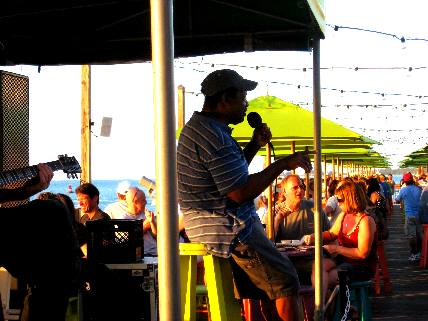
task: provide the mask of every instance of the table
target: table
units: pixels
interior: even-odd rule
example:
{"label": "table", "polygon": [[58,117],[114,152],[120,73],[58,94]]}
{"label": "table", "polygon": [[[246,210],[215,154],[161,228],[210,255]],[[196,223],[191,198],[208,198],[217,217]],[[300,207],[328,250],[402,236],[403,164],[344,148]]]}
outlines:
{"label": "table", "polygon": [[296,257],[314,257],[314,253],[315,247],[313,246],[302,245],[298,246],[294,246],[284,245],[281,243],[276,243],[276,248],[284,255],[291,258]]}

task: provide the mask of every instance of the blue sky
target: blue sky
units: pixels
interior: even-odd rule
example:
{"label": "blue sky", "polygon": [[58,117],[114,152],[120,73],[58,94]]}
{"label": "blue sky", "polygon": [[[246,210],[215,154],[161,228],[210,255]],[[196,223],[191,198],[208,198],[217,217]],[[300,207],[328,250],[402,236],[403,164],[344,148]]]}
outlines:
{"label": "blue sky", "polygon": [[[427,144],[426,133],[427,126],[425,112],[427,99],[415,97],[421,95],[427,95],[427,69],[416,69],[427,65],[428,41],[408,41],[404,43],[393,37],[376,33],[341,28],[337,31],[327,26],[325,40],[321,40],[321,75],[323,116],[367,136],[384,142],[375,149],[388,156],[394,165],[407,154]],[[124,178],[137,179],[143,175],[153,178],[155,170],[152,77],[151,63],[92,67],[92,118],[94,122],[92,142],[92,175],[94,179],[111,178]],[[54,160],[58,154],[66,153],[80,158],[80,66],[41,67],[40,74],[36,66],[14,66],[1,69],[30,76],[30,164]],[[302,70],[312,66],[312,54],[305,52],[261,52],[255,53],[242,53],[181,59],[175,62],[175,85],[184,85],[188,92],[186,96],[186,118],[195,110],[200,110],[202,97],[199,93],[200,83],[207,73],[219,68],[233,68],[248,78],[259,82],[257,89],[248,94],[249,99],[268,94],[296,103],[311,110],[312,96],[312,74]],[[428,4],[423,1],[351,1],[325,0],[325,7],[327,24],[385,32],[407,38],[428,38],[426,16]],[[111,137],[97,137],[102,117],[113,117]],[[61,174],[55,174],[56,179],[62,178]]]}

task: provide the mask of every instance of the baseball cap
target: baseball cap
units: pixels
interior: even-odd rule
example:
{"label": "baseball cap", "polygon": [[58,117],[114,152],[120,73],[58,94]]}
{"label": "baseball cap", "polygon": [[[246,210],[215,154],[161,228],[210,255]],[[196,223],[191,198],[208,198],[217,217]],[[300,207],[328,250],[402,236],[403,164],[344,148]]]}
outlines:
{"label": "baseball cap", "polygon": [[409,172],[408,172],[404,174],[403,177],[403,181],[405,182],[409,182],[413,181],[413,177],[411,173]]}
{"label": "baseball cap", "polygon": [[122,195],[125,195],[128,191],[131,186],[131,184],[127,181],[123,181],[118,184],[116,192]]}
{"label": "baseball cap", "polygon": [[235,88],[239,90],[248,91],[254,90],[257,86],[257,82],[245,79],[240,75],[236,71],[228,69],[222,69],[211,72],[202,82],[201,85],[201,92],[206,96],[212,96],[227,89],[231,88]]}

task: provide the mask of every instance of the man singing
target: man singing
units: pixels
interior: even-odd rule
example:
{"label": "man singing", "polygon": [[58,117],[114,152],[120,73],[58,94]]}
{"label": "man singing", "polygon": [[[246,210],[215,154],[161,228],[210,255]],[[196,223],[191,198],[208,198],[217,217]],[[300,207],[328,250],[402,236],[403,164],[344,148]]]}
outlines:
{"label": "man singing", "polygon": [[230,259],[233,270],[235,284],[240,298],[263,298],[262,310],[267,320],[298,320],[298,307],[297,292],[299,288],[299,280],[292,263],[278,252],[273,243],[267,238],[256,212],[253,199],[266,189],[277,176],[285,170],[291,170],[301,166],[305,171],[310,171],[312,167],[307,153],[300,152],[281,158],[259,173],[248,175],[248,165],[261,147],[267,144],[271,138],[271,132],[265,123],[255,129],[252,138],[243,151],[231,136],[231,130],[227,125],[241,123],[245,117],[248,104],[246,99],[247,91],[254,90],[258,83],[245,79],[233,70],[224,69],[215,71],[208,75],[201,84],[201,91],[206,98],[201,112],[196,112],[182,130],[177,149],[177,162],[179,203],[184,216],[186,232],[191,241],[203,243],[211,254]]}

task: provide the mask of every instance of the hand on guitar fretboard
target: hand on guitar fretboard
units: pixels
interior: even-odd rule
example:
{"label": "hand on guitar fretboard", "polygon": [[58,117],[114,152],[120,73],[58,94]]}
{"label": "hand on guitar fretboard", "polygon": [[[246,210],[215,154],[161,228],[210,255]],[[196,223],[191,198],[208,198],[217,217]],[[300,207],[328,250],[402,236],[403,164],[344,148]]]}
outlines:
{"label": "hand on guitar fretboard", "polygon": [[[70,157],[66,155],[59,155],[58,160],[45,163],[54,171],[63,170],[64,173],[66,173],[68,178],[78,178],[77,174],[81,173],[81,169],[80,165],[74,156]],[[0,185],[5,185],[13,183],[22,180],[26,179],[30,179],[38,175],[38,169],[36,165],[26,167],[12,170],[0,172]]]}

